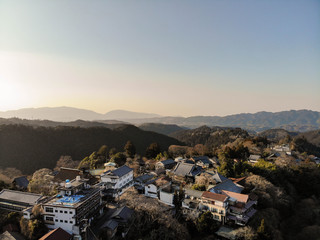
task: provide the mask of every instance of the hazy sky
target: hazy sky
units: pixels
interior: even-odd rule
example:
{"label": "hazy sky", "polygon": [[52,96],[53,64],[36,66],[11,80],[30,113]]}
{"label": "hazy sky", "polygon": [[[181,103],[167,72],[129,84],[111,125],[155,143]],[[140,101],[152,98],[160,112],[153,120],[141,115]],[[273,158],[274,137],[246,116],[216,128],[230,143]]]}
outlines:
{"label": "hazy sky", "polygon": [[244,112],[277,111],[296,109],[308,109],[320,111],[320,0],[218,0],[186,1],[164,0],[160,1],[144,0],[135,1],[79,0],[29,1],[0,1],[0,110],[5,110],[29,107],[66,106],[90,109],[102,113],[116,109],[157,113],[163,115],[225,115]]}

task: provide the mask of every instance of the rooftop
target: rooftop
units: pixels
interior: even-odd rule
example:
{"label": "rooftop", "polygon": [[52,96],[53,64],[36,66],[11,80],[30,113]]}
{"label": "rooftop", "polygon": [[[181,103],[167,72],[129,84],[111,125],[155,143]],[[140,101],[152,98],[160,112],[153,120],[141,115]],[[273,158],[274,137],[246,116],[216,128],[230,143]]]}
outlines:
{"label": "rooftop", "polygon": [[216,201],[224,202],[228,197],[226,195],[214,193],[206,191],[207,192],[203,192],[202,197],[205,198],[206,198]]}
{"label": "rooftop", "polygon": [[121,177],[127,174],[132,171],[133,171],[133,169],[125,165],[122,166],[112,171],[109,171],[102,175],[102,177],[104,176],[108,176],[108,175],[112,176],[116,176],[120,178]]}
{"label": "rooftop", "polygon": [[243,189],[243,187],[238,184],[234,183],[231,179],[228,179],[224,181],[223,182],[218,184],[214,187],[210,189],[210,192],[219,193],[222,191],[220,190],[224,190],[237,193],[241,193]]}
{"label": "rooftop", "polygon": [[62,206],[66,207],[70,207],[75,208],[79,206],[86,200],[91,196],[97,192],[100,191],[100,188],[91,188],[89,189],[84,189],[80,191],[75,195],[67,196],[62,196],[59,194],[46,203],[46,205]]}
{"label": "rooftop", "polygon": [[185,190],[185,194],[189,196],[192,196],[197,198],[201,198],[203,193],[203,191],[194,190],[192,189],[186,188]]}
{"label": "rooftop", "polygon": [[61,228],[60,227],[58,228],[53,230],[46,234],[38,240],[40,240],[70,240],[72,236],[67,232]]}
{"label": "rooftop", "polygon": [[160,162],[164,165],[175,164],[176,162],[172,159],[167,159]]}
{"label": "rooftop", "polygon": [[198,174],[201,170],[199,171],[200,168],[196,168],[196,166],[195,164],[191,164],[187,163],[179,162],[173,172],[174,172],[175,175],[186,176],[194,176]]}
{"label": "rooftop", "polygon": [[0,192],[0,199],[3,199],[13,201],[26,203],[32,205],[34,205],[38,203],[43,197],[42,195],[38,194],[31,193],[4,189]]}
{"label": "rooftop", "polygon": [[74,179],[78,176],[81,175],[81,170],[76,169],[68,168],[61,167],[59,172],[55,175],[54,180],[56,182],[60,182],[64,181],[68,179]]}
{"label": "rooftop", "polygon": [[224,190],[220,191],[225,195],[235,199],[239,202],[246,203],[248,201],[249,197],[249,195],[238,193],[228,191]]}

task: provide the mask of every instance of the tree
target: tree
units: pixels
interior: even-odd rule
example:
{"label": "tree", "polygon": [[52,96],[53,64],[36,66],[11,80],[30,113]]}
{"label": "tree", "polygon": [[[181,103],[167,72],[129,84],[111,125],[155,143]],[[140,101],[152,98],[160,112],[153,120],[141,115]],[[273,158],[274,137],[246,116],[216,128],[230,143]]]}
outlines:
{"label": "tree", "polygon": [[132,142],[131,141],[127,141],[126,145],[124,146],[124,150],[128,156],[132,158],[134,157],[136,153],[136,149]]}
{"label": "tree", "polygon": [[206,186],[204,185],[194,184],[191,188],[191,189],[201,191],[206,191]]}
{"label": "tree", "polygon": [[102,145],[99,149],[97,153],[99,156],[102,156],[106,159],[108,156],[108,146],[106,145]]}
{"label": "tree", "polygon": [[219,224],[214,220],[211,212],[209,211],[202,213],[199,218],[198,218],[196,222],[196,226],[197,230],[201,233],[212,233],[216,231],[219,226]]}
{"label": "tree", "polygon": [[60,170],[61,167],[73,168],[77,168],[77,166],[78,166],[80,162],[78,161],[73,161],[71,156],[61,156],[58,161],[57,160],[56,167],[53,169],[57,171]]}
{"label": "tree", "polygon": [[124,153],[118,152],[120,153],[116,153],[112,158],[111,161],[117,164],[118,168],[119,167],[125,164],[126,162],[126,155]]}
{"label": "tree", "polygon": [[109,157],[112,158],[112,156],[116,154],[117,153],[117,149],[115,148],[111,148],[109,152]]}
{"label": "tree", "polygon": [[146,157],[149,158],[154,158],[161,152],[160,147],[158,144],[159,143],[151,143],[147,149],[146,150]]}

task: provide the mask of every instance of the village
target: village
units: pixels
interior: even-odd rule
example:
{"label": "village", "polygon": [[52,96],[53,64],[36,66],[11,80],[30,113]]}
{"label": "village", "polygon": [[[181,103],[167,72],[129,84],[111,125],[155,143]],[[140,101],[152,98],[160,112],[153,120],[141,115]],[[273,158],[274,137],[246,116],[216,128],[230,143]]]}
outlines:
{"label": "village", "polygon": [[[47,186],[56,190],[57,194],[51,196],[47,196],[26,191],[29,181],[23,176],[15,179],[13,183],[18,190],[3,189],[0,193],[0,208],[12,212],[19,212],[27,221],[39,216],[50,231],[39,239],[51,239],[69,240],[92,239],[112,239],[116,237],[125,238],[135,222],[136,216],[135,212],[139,209],[158,211],[162,214],[196,222],[203,215],[209,214],[217,228],[215,235],[224,239],[234,239],[238,237],[231,232],[235,229],[245,226],[256,213],[259,199],[253,188],[244,187],[246,176],[237,178],[229,178],[219,173],[221,163],[217,157],[198,156],[187,158],[181,156],[173,159],[158,160],[152,168],[142,160],[138,162],[139,166],[134,169],[125,164],[120,166],[110,161],[105,163],[103,168],[91,170],[62,167],[46,182]],[[263,161],[272,161],[272,158],[279,156],[289,156],[293,154],[288,145],[278,145],[270,148],[271,152]],[[247,157],[247,164],[254,164],[262,160],[262,155],[252,154]],[[16,238],[7,230],[2,235],[10,235],[11,238],[0,238],[1,239],[23,239],[25,238]],[[314,161],[319,165],[319,159],[315,157]],[[301,163],[297,159],[296,164]]]}

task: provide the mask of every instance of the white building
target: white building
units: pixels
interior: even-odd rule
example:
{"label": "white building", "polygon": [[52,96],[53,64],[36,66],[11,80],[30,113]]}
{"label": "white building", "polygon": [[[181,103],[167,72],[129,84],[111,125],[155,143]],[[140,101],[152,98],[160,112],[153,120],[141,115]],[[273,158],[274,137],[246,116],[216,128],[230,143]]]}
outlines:
{"label": "white building", "polygon": [[67,180],[60,188],[59,186],[60,193],[42,205],[43,209],[43,216],[46,226],[50,229],[62,228],[69,233],[80,237],[81,232],[87,220],[90,223],[93,219],[101,214],[103,210],[101,192],[100,188],[96,187],[92,187],[86,183],[88,181],[81,179],[79,175],[77,178],[71,181]]}
{"label": "white building", "polygon": [[105,190],[103,191],[106,196],[116,197],[122,195],[127,189],[133,185],[133,169],[125,165],[123,165],[123,166],[114,170],[110,171],[108,171],[102,175],[101,176],[101,184],[105,186]]}

